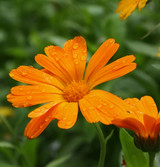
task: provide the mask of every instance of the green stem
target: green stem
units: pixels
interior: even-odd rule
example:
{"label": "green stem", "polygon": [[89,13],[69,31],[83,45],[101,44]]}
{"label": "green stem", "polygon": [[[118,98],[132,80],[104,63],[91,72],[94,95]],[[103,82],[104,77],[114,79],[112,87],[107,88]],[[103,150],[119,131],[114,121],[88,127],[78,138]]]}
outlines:
{"label": "green stem", "polygon": [[12,135],[16,144],[17,144],[17,151],[21,154],[23,155],[24,159],[25,159],[27,164],[28,164],[28,167],[31,167],[31,164],[26,154],[21,147],[17,136],[12,128],[8,122],[5,118],[6,117],[3,117],[0,113],[0,118],[8,129],[9,131]]}
{"label": "green stem", "polygon": [[150,152],[148,153],[149,155],[149,167],[154,167],[154,162],[155,156],[155,152]]}
{"label": "green stem", "polygon": [[100,155],[98,167],[104,167],[105,158],[106,154],[106,142],[102,131],[98,123],[94,123],[93,125],[95,126],[99,139],[100,143],[100,148],[101,152],[100,150]]}

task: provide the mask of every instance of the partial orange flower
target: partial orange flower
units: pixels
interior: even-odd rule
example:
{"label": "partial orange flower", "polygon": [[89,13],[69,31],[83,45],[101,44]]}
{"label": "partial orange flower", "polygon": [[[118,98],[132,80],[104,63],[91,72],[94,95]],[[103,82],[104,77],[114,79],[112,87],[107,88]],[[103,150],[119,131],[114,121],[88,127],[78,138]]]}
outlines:
{"label": "partial orange flower", "polygon": [[115,53],[118,49],[119,46],[114,39],[109,39],[103,43],[90,60],[86,69],[85,76],[84,74],[87,56],[87,50],[86,43],[83,37],[80,36],[66,42],[63,49],[57,46],[49,46],[44,49],[47,56],[39,53],[35,58],[36,62],[45,69],[39,70],[29,66],[21,66],[11,71],[9,75],[14,79],[21,82],[29,84],[30,85],[22,85],[11,88],[11,93],[7,97],[8,101],[12,103],[13,106],[18,107],[26,107],[44,103],[45,104],[32,111],[28,116],[32,119],[27,126],[25,130],[25,136],[28,138],[34,138],[41,134],[51,121],[58,118],[58,125],[60,128],[67,129],[72,127],[76,122],[78,114],[78,107],[81,111],[86,120],[90,123],[101,122],[105,124],[111,124],[111,119],[109,116],[118,114],[120,112],[125,112],[125,105],[122,99],[108,92],[101,90],[93,90],[94,87],[102,83],[122,76],[130,72],[136,68],[136,64],[132,63],[136,58],[132,55],[126,56],[115,61],[106,66],[105,65]]}
{"label": "partial orange flower", "polygon": [[130,14],[131,16],[131,14],[138,6],[139,11],[141,11],[141,10],[146,4],[148,0],[121,0],[119,4],[118,3],[118,8],[116,9],[116,13],[119,13],[120,11],[120,18],[121,20],[126,19]]}
{"label": "partial orange flower", "polygon": [[120,115],[116,118],[112,120],[112,123],[115,125],[120,126],[118,127],[129,129],[135,132],[135,142],[136,146],[144,151],[150,152],[151,151],[156,151],[160,149],[160,140],[159,142],[160,134],[160,113],[158,113],[157,107],[152,97],[148,96],[145,96],[140,99],[140,100],[136,98],[131,98],[124,100],[125,102],[128,106],[128,113],[125,112],[124,114]]}

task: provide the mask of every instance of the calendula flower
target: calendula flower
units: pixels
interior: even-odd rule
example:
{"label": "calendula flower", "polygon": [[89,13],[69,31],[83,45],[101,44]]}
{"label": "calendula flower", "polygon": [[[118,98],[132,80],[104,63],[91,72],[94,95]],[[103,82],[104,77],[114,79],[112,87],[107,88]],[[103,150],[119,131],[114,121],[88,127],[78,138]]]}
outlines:
{"label": "calendula flower", "polygon": [[160,47],[158,47],[158,50],[157,57],[160,57]]}
{"label": "calendula flower", "polygon": [[118,8],[116,9],[116,13],[119,13],[120,11],[120,18],[121,20],[126,19],[130,14],[131,16],[131,14],[138,6],[139,11],[141,11],[141,10],[146,4],[147,0],[121,0],[119,4],[118,3]]}
{"label": "calendula flower", "polygon": [[[1,106],[0,109],[0,115],[6,118],[9,117],[13,116],[14,112],[13,114],[13,109],[9,107],[5,106]],[[0,120],[0,124],[2,122],[1,118]]]}
{"label": "calendula flower", "polygon": [[36,62],[45,69],[39,70],[29,66],[21,66],[11,71],[10,76],[16,80],[31,85],[24,85],[13,87],[10,94],[7,97],[14,107],[26,107],[42,103],[46,103],[33,111],[27,116],[32,118],[25,130],[25,136],[29,138],[35,138],[45,129],[52,120],[58,119],[58,125],[60,128],[67,129],[72,127],[76,122],[78,114],[78,107],[81,111],[86,120],[91,123],[100,122],[107,124],[111,124],[111,119],[105,115],[112,115],[116,113],[126,111],[125,109],[123,100],[108,92],[101,90],[93,90],[94,87],[102,83],[122,76],[130,72],[136,68],[136,64],[132,63],[136,58],[132,55],[126,56],[115,61],[106,66],[105,65],[118,49],[119,46],[114,39],[109,39],[103,43],[92,57],[87,66],[86,71],[85,70],[87,54],[87,50],[86,43],[83,37],[80,36],[66,42],[63,49],[57,46],[49,46],[44,49],[47,56],[39,53],[35,58]]}
{"label": "calendula flower", "polygon": [[130,130],[134,131],[135,134],[134,139],[136,146],[142,150],[148,152],[155,152],[159,150],[160,150],[160,115],[158,112],[157,107],[152,97],[148,96],[143,96],[140,100],[136,98],[130,98],[125,100],[125,102],[128,106],[129,109],[128,112],[118,116],[118,117],[113,120],[112,119],[112,123],[122,128],[130,129]]}

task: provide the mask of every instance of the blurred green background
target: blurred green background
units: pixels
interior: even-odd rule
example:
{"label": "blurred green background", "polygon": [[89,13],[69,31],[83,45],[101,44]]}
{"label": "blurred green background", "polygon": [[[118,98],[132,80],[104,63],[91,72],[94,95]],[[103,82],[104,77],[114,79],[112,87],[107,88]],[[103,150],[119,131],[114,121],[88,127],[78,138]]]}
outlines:
{"label": "blurred green background", "polygon": [[[7,119],[8,125],[12,129],[10,132],[1,119],[0,124],[0,166],[5,167],[85,167],[90,166],[97,167],[99,156],[99,142],[94,127],[90,124],[79,114],[78,120],[75,126],[68,130],[63,130],[58,128],[55,121],[50,124],[46,129],[38,138],[31,140],[27,140],[23,135],[24,129],[28,121],[27,114],[36,107],[20,108],[14,108],[6,101],[6,95],[10,92],[10,88],[21,83],[12,80],[8,75],[9,71],[21,65],[29,65],[40,68],[34,61],[34,56],[39,53],[44,53],[44,47],[51,45],[58,45],[63,47],[64,42],[77,36],[81,35],[86,39],[88,50],[88,60],[103,42],[109,38],[115,38],[116,42],[120,44],[120,48],[111,61],[126,55],[133,54],[136,56],[137,68],[134,72],[115,80],[103,84],[98,87],[113,93],[123,98],[134,97],[140,97],[146,95],[151,95],[155,100],[160,110],[160,59],[157,55],[160,44],[160,9],[159,0],[151,0],[141,12],[137,10],[124,21],[120,21],[119,15],[115,13],[119,0],[26,0],[0,0],[0,95],[0,112],[2,107],[10,107],[14,114]],[[122,163],[121,146],[119,139],[119,129],[113,126],[107,126],[101,125],[106,136],[114,129],[114,132],[107,145],[107,151],[106,164],[110,167],[120,167]],[[15,141],[14,136],[18,136],[18,141]]]}

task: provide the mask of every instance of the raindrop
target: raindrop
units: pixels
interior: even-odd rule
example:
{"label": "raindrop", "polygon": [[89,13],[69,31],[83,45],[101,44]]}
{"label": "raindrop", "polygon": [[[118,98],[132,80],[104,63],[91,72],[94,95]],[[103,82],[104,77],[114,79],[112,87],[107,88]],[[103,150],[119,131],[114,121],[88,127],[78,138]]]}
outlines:
{"label": "raindrop", "polygon": [[27,99],[30,100],[32,99],[32,96],[27,96]]}
{"label": "raindrop", "polygon": [[24,76],[28,74],[25,72],[20,73]]}
{"label": "raindrop", "polygon": [[65,123],[67,124],[65,125],[71,125],[73,123],[70,121]]}
{"label": "raindrop", "polygon": [[86,60],[86,56],[82,56],[81,59],[82,61]]}
{"label": "raindrop", "polygon": [[10,77],[13,77],[15,75],[12,73],[10,73]]}
{"label": "raindrop", "polygon": [[78,57],[78,54],[76,53],[72,55],[74,56],[73,57],[74,59]]}
{"label": "raindrop", "polygon": [[80,44],[76,43],[73,45],[73,49],[76,49],[80,46],[78,45]]}

